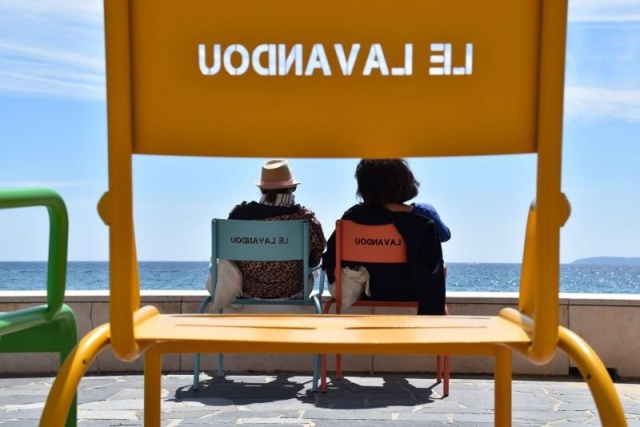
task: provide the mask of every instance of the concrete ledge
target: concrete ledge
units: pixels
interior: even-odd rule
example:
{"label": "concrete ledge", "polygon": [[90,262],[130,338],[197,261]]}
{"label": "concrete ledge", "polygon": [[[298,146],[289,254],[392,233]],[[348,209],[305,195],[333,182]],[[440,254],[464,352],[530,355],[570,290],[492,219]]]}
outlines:
{"label": "concrete ledge", "polygon": [[[598,294],[560,294],[560,322],[585,338],[603,360],[607,367],[616,371],[622,378],[640,378],[640,365],[636,363],[640,348],[640,295]],[[310,370],[312,355],[233,354],[225,357],[226,372],[274,372],[279,371],[302,372]],[[435,368],[435,357],[397,356],[344,356],[343,361],[344,370],[354,372],[433,372]],[[495,315],[502,307],[517,307],[517,293],[450,292],[447,299],[450,313],[462,315]],[[65,301],[75,310],[81,337],[97,326],[108,321],[109,291],[67,291]],[[156,305],[162,313],[196,313],[207,291],[142,291],[142,305]],[[59,362],[56,354],[7,354],[0,354],[0,375],[51,374],[58,370]],[[563,353],[559,352],[551,362],[543,366],[534,366],[514,354],[514,374],[569,375],[571,364]],[[12,310],[45,303],[45,291],[28,291],[16,292],[0,291],[0,312]],[[116,358],[107,349],[88,370],[95,373],[142,372],[142,359],[127,364]],[[453,373],[493,373],[493,358],[453,356],[451,369]],[[163,362],[165,371],[186,372],[193,368],[193,358],[191,354],[166,355]],[[256,306],[240,306],[230,312],[251,312],[268,313],[289,312],[312,313],[312,307]],[[349,313],[364,313],[413,314],[412,309],[356,308]],[[202,369],[211,373],[217,367],[217,356],[203,354]],[[334,357],[328,357],[329,370],[334,369]]]}

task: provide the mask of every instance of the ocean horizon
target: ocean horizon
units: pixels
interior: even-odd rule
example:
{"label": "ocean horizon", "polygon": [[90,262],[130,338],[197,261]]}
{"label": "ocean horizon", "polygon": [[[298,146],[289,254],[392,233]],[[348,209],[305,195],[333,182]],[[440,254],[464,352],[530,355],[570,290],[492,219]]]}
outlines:
{"label": "ocean horizon", "polygon": [[[572,293],[640,294],[640,265],[617,265],[573,263],[560,265],[560,292]],[[518,292],[521,263],[448,263],[447,291],[482,292]],[[143,290],[204,290],[209,261],[139,261],[140,284]],[[0,291],[46,290],[46,277],[47,263],[43,261],[0,261]],[[108,261],[69,261],[67,265],[67,290],[108,290]]]}

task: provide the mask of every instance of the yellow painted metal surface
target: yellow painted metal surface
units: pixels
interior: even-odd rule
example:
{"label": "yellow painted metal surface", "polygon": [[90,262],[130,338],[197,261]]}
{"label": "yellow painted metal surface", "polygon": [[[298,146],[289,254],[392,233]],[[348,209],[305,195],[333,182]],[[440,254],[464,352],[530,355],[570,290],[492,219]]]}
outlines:
{"label": "yellow painted metal surface", "polygon": [[[401,7],[381,1],[368,2],[300,4],[289,0],[266,3],[247,1],[225,3],[197,0],[187,2],[107,0],[105,4],[109,114],[110,187],[100,214],[111,229],[111,313],[114,320],[113,347],[120,359],[131,360],[139,356],[132,318],[124,316],[140,306],[132,206],[132,156],[136,153],[196,155],[274,155],[311,157],[488,154],[539,151],[537,203],[539,207],[533,265],[537,275],[531,286],[534,316],[543,320],[533,328],[534,341],[529,358],[536,363],[545,363],[555,350],[557,318],[559,224],[563,62],[566,19],[566,2],[549,0],[513,2],[500,0],[479,4],[465,0],[454,2],[403,2]],[[276,59],[281,46],[287,52],[288,46],[299,46],[302,53],[286,73],[287,62]],[[241,71],[243,48],[253,64]],[[215,70],[216,45],[220,48]],[[294,68],[300,58],[301,70]]]}
{"label": "yellow painted metal surface", "polygon": [[588,385],[593,396],[601,418],[601,422],[603,426],[627,426],[624,410],[608,371],[596,353],[583,339],[573,332],[566,328],[560,326],[559,331],[559,347],[566,352],[568,356],[572,359],[578,368],[582,376]]}
{"label": "yellow painted metal surface", "polygon": [[509,348],[498,346],[495,349],[495,371],[494,375],[495,381],[495,427],[506,427],[511,426],[512,412],[512,354]]}
{"label": "yellow painted metal surface", "polygon": [[560,228],[566,221],[566,200],[561,192],[561,173],[564,73],[566,31],[567,13],[567,1],[545,0],[542,4],[542,17],[543,29],[540,33],[540,77],[538,89],[539,97],[537,143],[538,159],[536,192],[535,245],[535,277],[533,297],[533,317],[535,321],[533,331],[532,343],[527,354],[528,360],[536,364],[548,363],[553,357],[557,347],[559,316],[559,272]]}
{"label": "yellow painted metal surface", "polygon": [[442,354],[450,353],[457,354],[478,353],[478,349],[464,350],[464,346],[490,348],[484,344],[528,344],[530,339],[520,326],[496,316],[397,316],[381,315],[372,316],[342,315],[161,315],[152,317],[139,324],[136,330],[137,340],[157,341],[161,340],[190,342],[189,345],[199,346],[192,341],[214,343],[218,351],[243,352],[290,353],[310,352],[380,354],[430,354],[431,349],[439,349]]}
{"label": "yellow painted metal surface", "polygon": [[540,2],[534,0],[477,2],[473,0],[443,2],[404,0],[393,2],[374,0],[269,1],[139,0],[130,2],[131,60],[131,81],[134,151],[138,153],[211,156],[292,157],[390,157],[535,152],[537,127]]}
{"label": "yellow painted metal surface", "polygon": [[110,331],[108,323],[95,328],[82,338],[74,350],[68,357],[58,373],[48,396],[39,424],[41,427],[62,426],[69,410],[72,401],[82,377],[96,356],[108,346],[110,337]]}
{"label": "yellow painted metal surface", "polygon": [[115,354],[123,360],[134,360],[140,355],[140,349],[134,337],[133,313],[139,308],[139,282],[137,278],[137,264],[133,218],[132,173],[132,137],[133,107],[131,98],[130,39],[128,12],[130,4],[128,0],[104,0],[106,56],[109,172],[109,190],[102,198],[98,207],[102,220],[109,226],[110,292],[110,318],[114,323],[112,330],[112,344]]}

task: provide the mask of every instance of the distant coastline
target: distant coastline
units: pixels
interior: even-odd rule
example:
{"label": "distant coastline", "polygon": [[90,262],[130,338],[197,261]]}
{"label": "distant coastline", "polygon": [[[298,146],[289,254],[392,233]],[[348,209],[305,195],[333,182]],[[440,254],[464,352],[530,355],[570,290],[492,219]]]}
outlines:
{"label": "distant coastline", "polygon": [[640,266],[640,257],[590,257],[588,258],[583,258],[575,260],[570,264],[580,264],[603,265],[627,265]]}

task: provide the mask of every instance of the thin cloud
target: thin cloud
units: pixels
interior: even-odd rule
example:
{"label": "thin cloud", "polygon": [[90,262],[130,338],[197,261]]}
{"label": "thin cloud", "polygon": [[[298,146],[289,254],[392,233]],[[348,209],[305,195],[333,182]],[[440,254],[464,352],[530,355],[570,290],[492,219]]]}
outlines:
{"label": "thin cloud", "polygon": [[[29,2],[22,0],[1,0],[0,5],[0,76],[0,93],[11,93],[32,96],[48,96],[104,100],[105,96],[103,14],[103,2],[99,0],[53,0]],[[604,90],[612,96],[600,103],[599,107],[590,112],[586,101],[596,89],[568,87],[567,91],[570,101],[568,111],[575,111],[578,116],[593,116],[611,115],[637,121],[638,111],[636,99],[637,91]],[[569,1],[569,19],[573,22],[640,22],[640,2],[636,0],[613,0],[605,2],[598,0]]]}
{"label": "thin cloud", "polygon": [[4,181],[0,181],[0,188],[53,188],[76,187],[98,184],[106,184],[106,181],[102,180],[88,180],[84,181]]}
{"label": "thin cloud", "polygon": [[11,11],[23,15],[30,15],[41,16],[52,15],[66,17],[68,19],[101,21],[103,10],[103,4],[102,0],[54,0],[34,2],[26,2],[23,0],[3,0],[0,6],[0,11]]}
{"label": "thin cloud", "polygon": [[52,96],[68,98],[104,99],[105,95],[103,24],[102,0],[64,0],[29,2],[10,0],[3,0],[0,5],[0,93],[8,93],[38,96]]}
{"label": "thin cloud", "polygon": [[569,1],[569,22],[640,22],[640,3],[636,0],[610,0],[606,1],[598,0],[579,0],[575,1]]}
{"label": "thin cloud", "polygon": [[640,90],[632,90],[614,89],[599,87],[582,87],[570,86],[565,89],[565,117],[572,119],[594,120],[599,119],[619,119],[627,121],[640,122]]}
{"label": "thin cloud", "polygon": [[569,21],[572,22],[602,23],[617,23],[636,22],[640,22],[640,14],[630,15],[622,13],[621,14],[599,15],[591,15],[579,14],[576,16],[571,16],[570,14]]}

